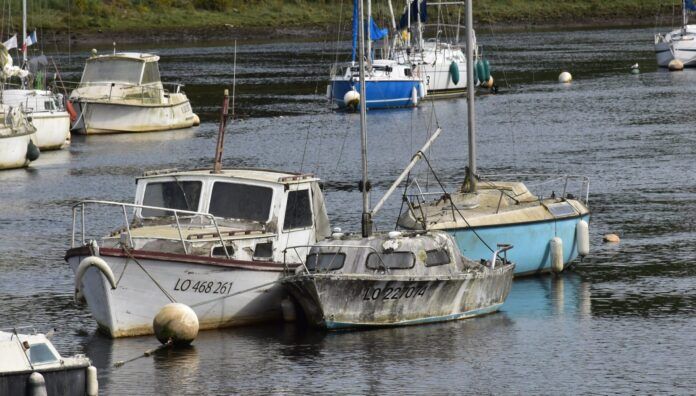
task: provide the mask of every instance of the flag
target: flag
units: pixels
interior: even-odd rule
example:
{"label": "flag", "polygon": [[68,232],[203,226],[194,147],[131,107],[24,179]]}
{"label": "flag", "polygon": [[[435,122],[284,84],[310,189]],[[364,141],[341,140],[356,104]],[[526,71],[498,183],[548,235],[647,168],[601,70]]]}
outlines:
{"label": "flag", "polygon": [[17,38],[16,34],[9,39],[3,43],[4,47],[8,50],[18,47]]}
{"label": "flag", "polygon": [[36,31],[33,31],[26,37],[25,44],[27,47],[37,43],[37,40]]}

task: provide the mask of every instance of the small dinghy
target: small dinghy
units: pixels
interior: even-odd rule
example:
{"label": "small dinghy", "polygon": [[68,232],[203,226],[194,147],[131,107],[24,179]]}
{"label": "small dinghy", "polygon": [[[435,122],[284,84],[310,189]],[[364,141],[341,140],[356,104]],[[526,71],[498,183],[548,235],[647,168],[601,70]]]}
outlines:
{"label": "small dinghy", "polygon": [[482,315],[497,311],[503,304],[511,288],[514,266],[498,254],[511,248],[507,245],[500,246],[489,262],[477,263],[463,257],[451,236],[444,232],[406,233],[394,232],[367,237],[334,235],[334,239],[318,243],[310,250],[305,266],[299,267],[295,276],[286,278],[283,283],[300,304],[312,325],[329,329],[337,329],[418,324],[453,320]]}
{"label": "small dinghy", "polygon": [[0,331],[0,395],[54,395],[71,396],[98,395],[97,369],[91,365],[91,360],[83,355],[76,355],[72,357],[61,357],[46,335],[42,334],[18,334],[14,329],[12,332]]}

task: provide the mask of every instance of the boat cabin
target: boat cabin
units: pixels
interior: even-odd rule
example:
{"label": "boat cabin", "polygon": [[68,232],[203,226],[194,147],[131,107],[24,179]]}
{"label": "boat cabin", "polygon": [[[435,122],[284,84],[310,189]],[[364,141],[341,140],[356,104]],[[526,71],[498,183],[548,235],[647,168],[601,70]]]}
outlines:
{"label": "boat cabin", "polygon": [[95,55],[87,59],[83,73],[78,88],[71,93],[70,99],[74,101],[99,100],[112,102],[139,101],[143,103],[156,104],[162,102],[165,94],[158,66],[159,56],[146,53],[133,53],[127,52],[102,55]]}
{"label": "boat cabin", "polygon": [[[403,79],[414,79],[410,65],[399,64],[397,61],[381,59],[379,60],[374,60],[370,68],[366,68],[366,77],[380,79],[380,78]],[[347,80],[353,79],[357,81],[359,78],[359,67],[356,65],[349,65],[344,68],[343,76]]]}
{"label": "boat cabin", "polygon": [[105,240],[107,248],[126,243],[136,249],[181,254],[189,254],[246,261],[256,261],[302,263],[308,246],[327,237],[330,232],[323,196],[318,179],[311,175],[252,169],[228,169],[216,174],[208,170],[183,171],[169,170],[149,172],[137,179],[134,217],[125,234],[123,229]]}
{"label": "boat cabin", "polygon": [[321,242],[312,247],[307,257],[304,270],[313,273],[360,274],[384,274],[410,276],[439,275],[449,275],[456,272],[482,271],[483,265],[464,258],[450,235],[439,231],[423,233],[394,231],[387,234],[379,234],[365,239],[358,235],[333,234],[332,238]]}

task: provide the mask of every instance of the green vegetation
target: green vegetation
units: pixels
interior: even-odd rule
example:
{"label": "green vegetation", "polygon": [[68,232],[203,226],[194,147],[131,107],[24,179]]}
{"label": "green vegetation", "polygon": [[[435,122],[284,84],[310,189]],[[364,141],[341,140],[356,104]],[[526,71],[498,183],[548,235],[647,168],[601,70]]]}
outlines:
{"label": "green vegetation", "polygon": [[[126,31],[148,29],[204,28],[228,24],[237,27],[262,27],[311,26],[336,24],[342,12],[344,20],[351,17],[352,0],[124,0],[29,0],[29,22],[32,28],[63,30],[69,27],[73,30],[91,31],[96,30]],[[663,22],[668,22],[674,12],[679,12],[680,1],[646,0],[583,0],[474,0],[475,18],[479,23],[510,24],[553,24],[558,25],[593,22],[610,25],[623,21],[642,20],[646,23],[654,23],[660,14]],[[12,28],[16,29],[20,24],[21,0],[7,0],[3,12],[3,31],[7,33],[8,8],[12,15]],[[378,15],[387,15],[385,1],[375,1],[373,5]],[[401,9],[403,1],[393,0],[395,7]]]}

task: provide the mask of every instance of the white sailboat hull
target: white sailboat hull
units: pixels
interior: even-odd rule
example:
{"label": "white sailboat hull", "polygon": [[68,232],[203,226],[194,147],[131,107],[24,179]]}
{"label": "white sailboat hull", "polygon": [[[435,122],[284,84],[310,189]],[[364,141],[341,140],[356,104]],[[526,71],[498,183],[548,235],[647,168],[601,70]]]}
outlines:
{"label": "white sailboat hull", "polygon": [[[135,257],[130,259],[121,249],[102,249],[101,258],[107,262],[117,281],[117,287],[113,290],[102,273],[94,267],[89,268],[82,279],[82,291],[92,316],[96,319],[100,330],[113,338],[153,334],[152,321],[163,306],[174,301],[188,305],[196,312],[202,330],[277,320],[281,318],[280,302],[287,292],[276,282],[282,274],[281,269],[263,270],[254,268],[254,263],[236,266],[217,264],[211,259],[208,264],[202,263],[209,258],[188,256],[191,261],[185,262],[181,255],[172,259]],[[79,253],[71,256],[69,251],[67,259],[74,272],[89,253]],[[108,256],[104,250],[114,250]]]}
{"label": "white sailboat hull", "polygon": [[675,59],[681,61],[685,67],[696,66],[696,25],[688,25],[685,30],[679,29],[664,35],[659,34],[655,36],[655,53],[658,66],[663,67],[668,67],[669,63]]}
{"label": "white sailboat hull", "polygon": [[132,132],[146,132],[161,131],[185,128],[193,126],[196,119],[188,100],[173,104],[149,105],[139,105],[116,103],[90,102],[76,101],[76,109],[79,118],[73,128],[77,132],[83,134],[98,134]]}
{"label": "white sailboat hull", "polygon": [[0,169],[10,169],[26,167],[30,162],[27,158],[28,147],[30,140],[35,139],[35,134],[30,134],[9,136],[0,136]]}
{"label": "white sailboat hull", "polygon": [[57,111],[55,112],[39,112],[31,114],[32,123],[36,129],[36,138],[39,149],[43,151],[48,150],[55,150],[64,148],[70,144],[71,135],[70,134],[70,118],[68,113],[64,111]]}

